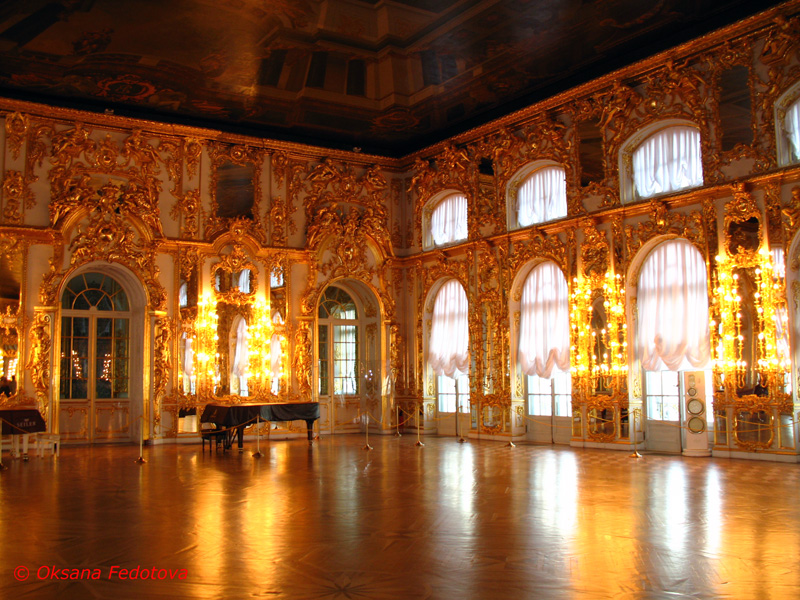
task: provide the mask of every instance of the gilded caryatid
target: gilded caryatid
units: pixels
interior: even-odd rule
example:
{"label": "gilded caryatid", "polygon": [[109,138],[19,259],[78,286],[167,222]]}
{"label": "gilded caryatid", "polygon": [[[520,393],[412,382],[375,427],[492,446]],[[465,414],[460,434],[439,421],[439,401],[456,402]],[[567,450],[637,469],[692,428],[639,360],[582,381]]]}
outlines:
{"label": "gilded caryatid", "polygon": [[310,399],[312,394],[311,377],[312,351],[312,342],[308,324],[302,323],[297,332],[295,338],[295,352],[293,364],[298,383],[298,390],[301,397]]}

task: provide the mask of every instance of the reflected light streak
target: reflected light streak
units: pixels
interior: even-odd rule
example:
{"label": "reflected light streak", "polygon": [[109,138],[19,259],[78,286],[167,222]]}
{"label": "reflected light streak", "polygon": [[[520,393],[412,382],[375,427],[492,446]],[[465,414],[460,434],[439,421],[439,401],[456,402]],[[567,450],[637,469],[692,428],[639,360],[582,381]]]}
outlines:
{"label": "reflected light streak", "polygon": [[705,550],[709,555],[716,556],[719,552],[721,548],[722,528],[722,514],[723,508],[722,497],[723,491],[721,486],[719,473],[716,468],[711,467],[708,472],[705,490]]}

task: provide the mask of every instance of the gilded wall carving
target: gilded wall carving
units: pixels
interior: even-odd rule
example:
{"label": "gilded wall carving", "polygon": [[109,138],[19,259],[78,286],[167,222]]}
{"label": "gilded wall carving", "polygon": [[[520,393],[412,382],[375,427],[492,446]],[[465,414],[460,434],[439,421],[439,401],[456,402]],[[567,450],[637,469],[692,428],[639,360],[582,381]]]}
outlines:
{"label": "gilded wall carving", "polygon": [[43,416],[47,421],[49,415],[49,408],[50,400],[49,396],[50,386],[52,339],[51,332],[51,315],[44,312],[38,311],[34,315],[34,319],[29,332],[30,353],[28,362],[25,368],[29,371],[31,380],[35,391],[36,399]]}

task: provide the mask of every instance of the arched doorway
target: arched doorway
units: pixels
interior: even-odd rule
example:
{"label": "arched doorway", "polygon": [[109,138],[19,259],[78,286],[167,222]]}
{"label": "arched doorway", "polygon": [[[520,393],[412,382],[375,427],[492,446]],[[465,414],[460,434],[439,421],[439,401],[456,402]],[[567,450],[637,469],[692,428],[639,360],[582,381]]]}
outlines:
{"label": "arched doorway", "polygon": [[99,442],[130,441],[139,435],[138,419],[142,413],[143,378],[134,376],[143,372],[143,301],[139,296],[133,295],[112,274],[96,271],[86,271],[72,277],[64,287],[61,297],[59,389],[59,429],[64,441]]}
{"label": "arched doorway", "polygon": [[381,397],[382,370],[381,366],[380,319],[378,304],[373,293],[361,283],[350,281],[338,281],[326,288],[320,298],[317,309],[316,380],[316,392],[323,411],[321,425],[331,433],[337,433],[360,430],[361,424],[360,416],[377,405]]}

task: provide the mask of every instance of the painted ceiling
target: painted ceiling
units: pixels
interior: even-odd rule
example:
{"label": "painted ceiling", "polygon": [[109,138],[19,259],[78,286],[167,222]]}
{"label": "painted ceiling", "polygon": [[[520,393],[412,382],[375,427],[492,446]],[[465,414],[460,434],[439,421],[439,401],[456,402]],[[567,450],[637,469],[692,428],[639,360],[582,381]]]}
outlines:
{"label": "painted ceiling", "polygon": [[82,109],[211,128],[238,133],[399,157],[755,13],[781,2],[743,0],[54,0],[0,2],[0,95]]}

